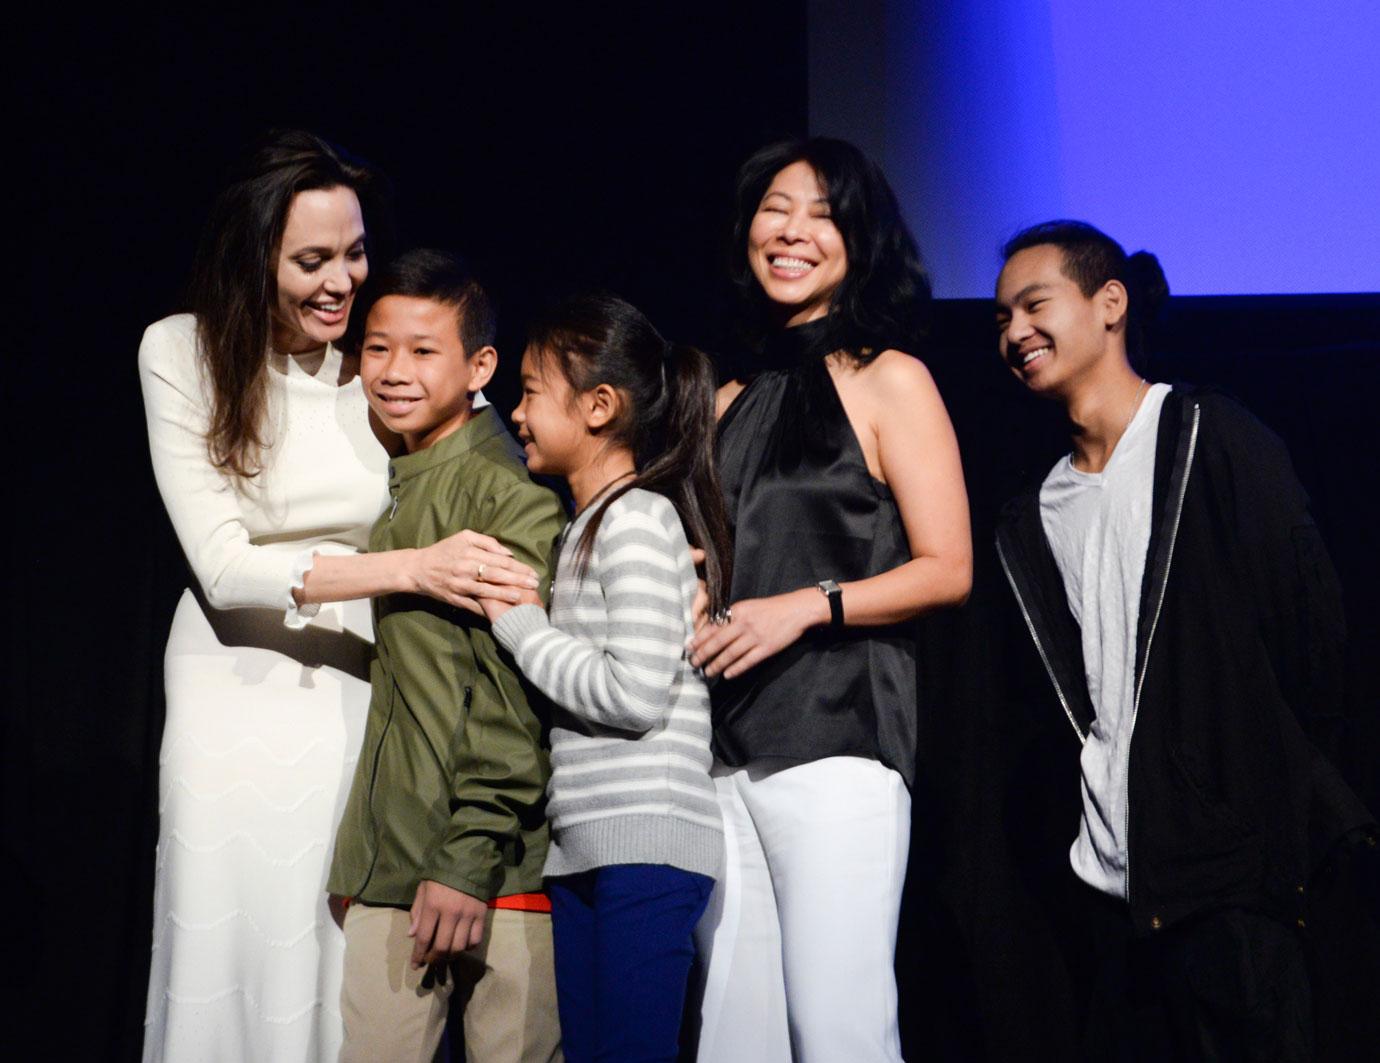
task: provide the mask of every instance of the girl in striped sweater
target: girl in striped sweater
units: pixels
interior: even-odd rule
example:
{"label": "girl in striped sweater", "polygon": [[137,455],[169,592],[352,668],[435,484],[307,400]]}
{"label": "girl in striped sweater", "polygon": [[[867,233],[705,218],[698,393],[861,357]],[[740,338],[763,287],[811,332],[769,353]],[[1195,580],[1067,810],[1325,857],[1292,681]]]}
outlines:
{"label": "girl in striped sweater", "polygon": [[713,466],[715,373],[705,354],[665,342],[639,310],[612,296],[568,300],[535,325],[522,361],[523,398],[513,416],[532,472],[563,476],[578,508],[560,546],[548,617],[534,593],[518,606],[482,598],[496,637],[527,675],[557,706],[551,734],[553,772],[548,791],[552,841],[545,869],[552,905],[560,1018],[567,1060],[674,1060],[695,930],[722,859],[723,837],[710,771],[710,706],[704,680],[686,659],[697,581],[690,544],[703,549],[711,615],[727,601],[728,527]]}

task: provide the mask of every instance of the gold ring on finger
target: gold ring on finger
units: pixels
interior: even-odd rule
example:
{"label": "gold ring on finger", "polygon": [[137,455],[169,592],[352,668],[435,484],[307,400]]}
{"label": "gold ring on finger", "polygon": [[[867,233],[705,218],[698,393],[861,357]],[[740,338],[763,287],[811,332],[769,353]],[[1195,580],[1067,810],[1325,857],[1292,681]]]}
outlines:
{"label": "gold ring on finger", "polygon": [[480,582],[484,582],[484,574],[486,566],[485,563],[479,563],[476,573],[476,580]]}

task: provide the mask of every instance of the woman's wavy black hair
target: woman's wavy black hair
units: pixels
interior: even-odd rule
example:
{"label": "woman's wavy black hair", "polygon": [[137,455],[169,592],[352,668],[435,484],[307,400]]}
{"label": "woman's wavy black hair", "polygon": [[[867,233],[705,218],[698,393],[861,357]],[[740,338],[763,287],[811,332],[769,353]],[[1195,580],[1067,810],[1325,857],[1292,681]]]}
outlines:
{"label": "woman's wavy black hair", "polygon": [[840,351],[864,364],[888,347],[914,351],[928,333],[931,288],[915,240],[904,222],[895,196],[881,169],[850,142],[824,137],[774,142],[755,152],[741,167],[736,181],[730,274],[739,296],[743,330],[750,345],[759,348],[766,334],[780,327],[780,310],[768,300],[749,264],[746,252],[749,228],[774,175],[795,162],[804,161],[814,170],[829,202],[831,217],[844,240],[848,270],[830,302],[828,341],[832,350]]}

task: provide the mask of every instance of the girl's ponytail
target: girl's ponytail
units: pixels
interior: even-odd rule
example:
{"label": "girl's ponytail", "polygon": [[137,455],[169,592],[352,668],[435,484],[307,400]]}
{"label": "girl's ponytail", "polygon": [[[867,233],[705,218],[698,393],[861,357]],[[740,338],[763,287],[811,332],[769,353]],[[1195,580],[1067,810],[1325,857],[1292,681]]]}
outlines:
{"label": "girl's ponytail", "polygon": [[648,456],[630,487],[639,486],[665,495],[675,506],[691,543],[705,550],[704,570],[711,615],[720,612],[729,604],[732,554],[728,521],[715,465],[716,420],[715,416],[716,374],[708,355],[686,344],[666,343],[662,361],[665,384],[665,414],[660,453]]}

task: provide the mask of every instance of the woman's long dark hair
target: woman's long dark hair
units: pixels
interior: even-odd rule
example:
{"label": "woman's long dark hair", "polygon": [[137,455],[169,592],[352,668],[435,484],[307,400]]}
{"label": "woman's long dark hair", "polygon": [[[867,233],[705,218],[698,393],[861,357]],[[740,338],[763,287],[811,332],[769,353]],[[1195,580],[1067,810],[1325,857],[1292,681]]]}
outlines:
{"label": "woman's long dark hair", "polygon": [[212,464],[240,478],[257,476],[264,441],[262,432],[267,396],[267,353],[271,337],[271,312],[277,295],[275,262],[290,205],[298,192],[341,187],[351,188],[360,199],[368,234],[373,238],[382,198],[380,183],[367,168],[321,138],[303,131],[282,130],[269,133],[214,203],[194,260],[188,287],[188,303],[197,320],[198,336],[213,395],[206,445]]}
{"label": "woman's long dark hair", "polygon": [[577,566],[581,573],[587,565],[596,533],[609,506],[630,489],[642,488],[662,494],[672,502],[684,526],[689,542],[705,551],[705,577],[712,614],[728,605],[732,558],[728,522],[714,461],[716,375],[709,357],[693,347],[666,342],[641,312],[615,295],[588,295],[563,301],[536,320],[529,330],[528,349],[537,359],[557,366],[575,392],[584,392],[604,383],[621,393],[625,402],[622,414],[605,429],[608,444],[627,447],[633,456],[635,476],[605,497],[590,518],[577,545]]}
{"label": "woman's long dark hair", "polygon": [[739,297],[743,330],[750,345],[759,348],[765,335],[780,326],[780,312],[765,295],[747,260],[747,242],[752,220],[774,176],[790,164],[803,160],[814,170],[827,197],[833,222],[844,239],[847,256],[847,272],[830,302],[828,338],[830,350],[840,351],[864,365],[887,347],[915,352],[927,333],[932,290],[915,241],[901,215],[897,200],[882,171],[855,146],[839,139],[816,137],[772,143],[756,152],[741,166],[736,183],[730,273]]}

